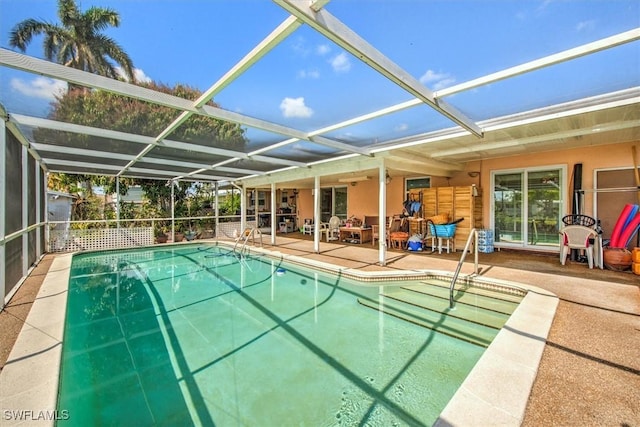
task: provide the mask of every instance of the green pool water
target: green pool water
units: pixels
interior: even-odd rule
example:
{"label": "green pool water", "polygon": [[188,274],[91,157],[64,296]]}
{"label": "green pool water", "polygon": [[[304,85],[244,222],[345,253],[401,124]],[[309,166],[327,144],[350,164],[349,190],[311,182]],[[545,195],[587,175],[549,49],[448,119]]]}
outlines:
{"label": "green pool water", "polygon": [[219,246],[181,245],[170,247],[74,255],[69,287],[58,405],[58,410],[68,410],[69,419],[57,421],[59,425],[107,425],[122,426],[173,425],[236,426],[431,425],[483,353],[483,348],[360,305],[358,299],[375,302],[380,298],[381,286],[361,285],[337,276],[260,257],[239,257]]}

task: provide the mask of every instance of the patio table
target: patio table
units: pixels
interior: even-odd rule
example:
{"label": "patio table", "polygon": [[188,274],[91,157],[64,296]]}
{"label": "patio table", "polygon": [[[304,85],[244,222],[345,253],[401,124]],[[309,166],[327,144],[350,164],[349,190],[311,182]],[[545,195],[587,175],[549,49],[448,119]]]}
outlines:
{"label": "patio table", "polygon": [[348,241],[354,243],[362,244],[366,242],[370,242],[372,238],[372,228],[352,227],[340,227],[340,241]]}

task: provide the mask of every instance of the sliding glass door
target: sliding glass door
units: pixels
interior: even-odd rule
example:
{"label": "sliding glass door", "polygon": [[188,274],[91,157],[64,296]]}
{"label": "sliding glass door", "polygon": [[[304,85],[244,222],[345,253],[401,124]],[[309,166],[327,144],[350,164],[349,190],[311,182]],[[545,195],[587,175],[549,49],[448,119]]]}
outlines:
{"label": "sliding glass door", "polygon": [[330,187],[321,189],[321,222],[328,222],[331,216],[337,216],[344,221],[347,217],[347,186],[343,186],[339,187]]}
{"label": "sliding glass door", "polygon": [[559,240],[558,230],[562,226],[561,219],[565,212],[563,204],[564,184],[566,173],[566,167],[555,168],[511,170],[507,171],[497,171],[492,173],[492,221],[495,234],[496,246],[511,246],[545,248],[553,248],[558,246]]}

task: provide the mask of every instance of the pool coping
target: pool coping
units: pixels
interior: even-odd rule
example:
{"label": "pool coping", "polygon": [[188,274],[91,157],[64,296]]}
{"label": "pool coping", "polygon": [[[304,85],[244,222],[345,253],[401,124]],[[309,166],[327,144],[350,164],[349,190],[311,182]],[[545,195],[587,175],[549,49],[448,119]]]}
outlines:
{"label": "pool coping", "polygon": [[[476,284],[499,287],[502,291],[526,292],[526,296],[479,360],[435,422],[434,426],[471,425],[508,425],[519,426],[522,422],[529,397],[558,303],[557,295],[529,284],[461,275],[460,278]],[[3,425],[53,425],[56,418],[66,417],[67,413],[57,413],[58,382],[61,359],[68,283],[73,253],[56,256],[43,283],[15,344],[0,375],[0,408]],[[251,253],[261,254],[339,274],[345,277],[372,284],[384,280],[403,280],[430,277],[453,277],[451,272],[429,269],[420,270],[364,271],[261,248],[250,248]]]}
{"label": "pool coping", "polygon": [[68,284],[72,257],[71,253],[57,256],[54,258],[15,343],[0,374],[0,406],[3,425],[53,425],[57,414],[58,383],[62,350]]}

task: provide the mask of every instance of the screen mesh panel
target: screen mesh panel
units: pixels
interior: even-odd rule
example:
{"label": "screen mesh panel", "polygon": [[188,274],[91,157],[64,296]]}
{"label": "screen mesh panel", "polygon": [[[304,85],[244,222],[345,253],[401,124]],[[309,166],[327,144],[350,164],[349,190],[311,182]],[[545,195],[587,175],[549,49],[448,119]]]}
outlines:
{"label": "screen mesh panel", "polygon": [[6,243],[5,248],[5,274],[4,295],[6,296],[22,278],[22,239],[18,238],[19,239],[14,239]]}
{"label": "screen mesh panel", "polygon": [[[36,191],[36,163],[34,158],[29,154],[27,164],[28,168],[27,191],[27,217],[29,226],[35,224],[37,219],[36,200],[37,196]],[[28,238],[27,236],[28,243],[27,247],[28,253],[27,252],[28,265],[32,265],[36,260],[36,230],[34,229],[28,233]]]}
{"label": "screen mesh panel", "polygon": [[5,201],[6,205],[5,222],[5,235],[22,229],[22,188],[23,184],[22,179],[22,146],[16,138],[12,134],[8,133],[6,148],[6,188]]}

